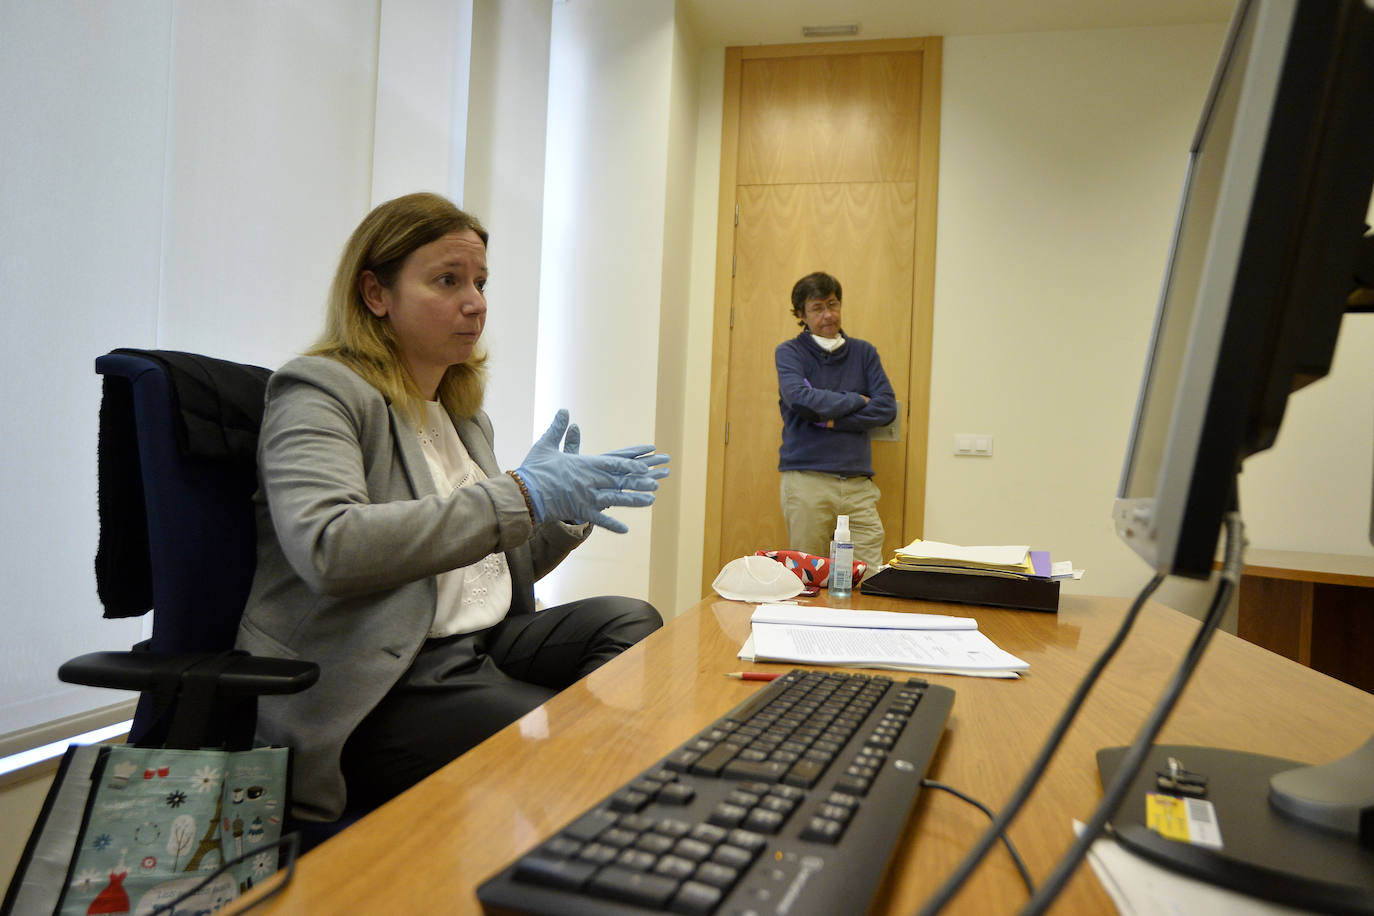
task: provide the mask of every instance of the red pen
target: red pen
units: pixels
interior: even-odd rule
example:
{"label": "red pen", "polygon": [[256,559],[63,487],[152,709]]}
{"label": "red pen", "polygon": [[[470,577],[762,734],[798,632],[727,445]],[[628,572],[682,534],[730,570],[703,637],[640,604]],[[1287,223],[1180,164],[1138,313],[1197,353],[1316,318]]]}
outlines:
{"label": "red pen", "polygon": [[782,676],[782,673],[750,672],[733,672],[725,674],[725,676],[737,679],[749,681],[772,681]]}

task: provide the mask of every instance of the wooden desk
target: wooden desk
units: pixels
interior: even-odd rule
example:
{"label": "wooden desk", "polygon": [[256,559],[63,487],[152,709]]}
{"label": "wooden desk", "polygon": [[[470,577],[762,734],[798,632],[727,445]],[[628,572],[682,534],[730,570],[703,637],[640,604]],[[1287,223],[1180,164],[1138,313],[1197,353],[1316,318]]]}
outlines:
{"label": "wooden desk", "polygon": [[[649,767],[758,687],[721,676],[741,666],[735,655],[748,632],[749,605],[708,598],[642,643],[301,859],[294,882],[261,909],[270,914],[481,912],[473,890],[482,881],[639,772]],[[947,730],[931,774],[996,808],[1010,792],[1076,684],[1114,632],[1128,604],[1125,600],[1064,596],[1059,615],[939,605],[855,595],[851,606],[971,615],[997,644],[1030,662],[1030,672],[1017,682],[931,675],[958,692]],[[1374,719],[1374,696],[1220,632],[1160,741],[1219,745],[1315,762],[1346,753],[1368,739]],[[1088,701],[1041,785],[1010,830],[1036,881],[1042,881],[1071,840],[1070,818],[1086,819],[1101,793],[1093,756],[1099,747],[1128,743],[1195,631],[1195,620],[1152,604]],[[962,857],[986,826],[984,815],[942,792],[923,792],[874,912],[912,913]],[[1007,854],[997,847],[945,913],[992,914],[1015,912],[1027,898]],[[1069,914],[1115,912],[1095,877],[1081,867],[1054,910]]]}
{"label": "wooden desk", "polygon": [[1248,549],[1238,593],[1237,631],[1240,637],[1368,691],[1374,690],[1374,668],[1368,661],[1374,654],[1374,557],[1291,551]]}

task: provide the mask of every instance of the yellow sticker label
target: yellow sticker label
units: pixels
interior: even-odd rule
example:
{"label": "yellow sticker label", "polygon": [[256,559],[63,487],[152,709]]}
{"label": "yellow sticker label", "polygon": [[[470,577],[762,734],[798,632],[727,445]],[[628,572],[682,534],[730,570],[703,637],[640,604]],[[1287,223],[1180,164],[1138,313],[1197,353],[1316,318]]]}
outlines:
{"label": "yellow sticker label", "polygon": [[1187,842],[1190,838],[1189,823],[1188,816],[1183,799],[1173,796],[1154,793],[1146,793],[1146,824],[1149,829],[1167,838]]}

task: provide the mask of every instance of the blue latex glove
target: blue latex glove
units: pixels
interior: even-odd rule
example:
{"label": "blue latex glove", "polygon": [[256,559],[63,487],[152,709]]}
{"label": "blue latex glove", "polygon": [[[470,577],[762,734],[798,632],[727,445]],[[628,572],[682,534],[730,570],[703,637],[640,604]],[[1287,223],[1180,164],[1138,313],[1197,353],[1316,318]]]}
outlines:
{"label": "blue latex glove", "polygon": [[580,431],[575,425],[570,427],[568,411],[561,408],[548,429],[536,442],[515,472],[525,484],[534,505],[536,523],[552,519],[592,523],[618,533],[627,533],[629,527],[601,511],[612,506],[643,507],[653,503],[658,480],[668,476],[668,455],[654,452],[652,445],[633,446],[594,456],[579,455]]}

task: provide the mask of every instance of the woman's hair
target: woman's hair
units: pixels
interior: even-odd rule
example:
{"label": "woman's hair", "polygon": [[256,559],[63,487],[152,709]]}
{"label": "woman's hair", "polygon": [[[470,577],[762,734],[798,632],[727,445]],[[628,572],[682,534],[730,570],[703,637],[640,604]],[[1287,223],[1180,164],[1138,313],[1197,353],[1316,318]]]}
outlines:
{"label": "woman's hair", "polygon": [[[440,195],[425,192],[406,195],[381,204],[365,217],[347,241],[329,292],[324,332],[307,354],[333,358],[353,369],[418,425],[423,416],[424,396],[405,367],[390,322],[373,314],[361,296],[360,277],[370,270],[384,288],[392,288],[406,259],[419,248],[455,231],[472,230],[486,247],[489,235],[476,218],[462,211]],[[439,383],[437,398],[451,413],[471,418],[481,406],[486,376],[486,353],[480,349],[464,363],[449,367]]]}
{"label": "woman's hair", "polygon": [[812,299],[825,299],[832,295],[838,300],[842,300],[842,286],[836,277],[823,272],[813,272],[799,279],[794,285],[791,295],[794,316],[798,317],[801,327],[806,328],[806,322],[800,319],[807,302]]}

